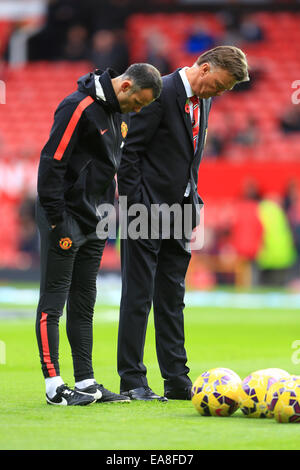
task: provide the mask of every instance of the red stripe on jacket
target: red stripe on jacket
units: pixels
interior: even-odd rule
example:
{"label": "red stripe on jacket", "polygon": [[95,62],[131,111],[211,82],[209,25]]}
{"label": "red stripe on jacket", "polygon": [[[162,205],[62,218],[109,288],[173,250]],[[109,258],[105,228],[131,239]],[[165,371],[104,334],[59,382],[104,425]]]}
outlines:
{"label": "red stripe on jacket", "polygon": [[60,142],[56,151],[54,155],[54,159],[61,160],[66,149],[69,143],[75,128],[83,112],[94,100],[89,96],[85,97],[78,105],[75,110],[69,122]]}

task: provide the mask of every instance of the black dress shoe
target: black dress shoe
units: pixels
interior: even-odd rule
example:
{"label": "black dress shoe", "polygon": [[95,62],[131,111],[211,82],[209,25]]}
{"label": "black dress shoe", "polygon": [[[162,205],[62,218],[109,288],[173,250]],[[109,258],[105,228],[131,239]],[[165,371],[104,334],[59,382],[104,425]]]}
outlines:
{"label": "black dress shoe", "polygon": [[188,388],[180,389],[169,389],[165,390],[164,396],[168,399],[179,400],[191,400],[191,387],[186,387]]}
{"label": "black dress shoe", "polygon": [[138,388],[137,388],[127,391],[121,391],[121,395],[127,396],[128,397],[132,400],[149,401],[157,400],[162,402],[166,402],[168,401],[166,397],[156,395],[150,388],[150,387],[143,386]]}

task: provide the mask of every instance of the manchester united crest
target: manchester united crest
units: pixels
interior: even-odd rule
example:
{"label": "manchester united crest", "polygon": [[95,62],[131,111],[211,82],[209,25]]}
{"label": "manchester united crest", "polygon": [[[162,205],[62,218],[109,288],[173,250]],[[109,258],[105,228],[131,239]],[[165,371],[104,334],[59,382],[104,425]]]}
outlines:
{"label": "manchester united crest", "polygon": [[66,238],[61,238],[59,242],[59,245],[61,249],[66,250],[70,249],[72,245],[72,240],[68,237],[64,237]]}
{"label": "manchester united crest", "polygon": [[123,121],[121,125],[121,133],[124,139],[125,139],[128,132],[128,127],[126,123],[126,122]]}

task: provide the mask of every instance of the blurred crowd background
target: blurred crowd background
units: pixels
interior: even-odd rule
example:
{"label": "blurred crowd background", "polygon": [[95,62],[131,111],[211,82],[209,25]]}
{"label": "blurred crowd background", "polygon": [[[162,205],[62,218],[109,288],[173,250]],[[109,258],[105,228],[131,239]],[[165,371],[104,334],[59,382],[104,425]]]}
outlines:
{"label": "blurred crowd background", "polygon": [[[34,216],[37,169],[40,151],[47,139],[52,123],[54,110],[62,98],[76,89],[77,78],[93,69],[111,67],[121,74],[131,62],[151,62],[164,75],[182,66],[192,65],[197,56],[208,49],[221,44],[231,44],[240,47],[246,52],[250,66],[250,82],[238,85],[233,91],[215,98],[210,116],[205,154],[199,173],[199,193],[204,201],[204,248],[194,253],[187,278],[188,288],[207,289],[217,285],[256,286],[285,286],[300,291],[300,1],[249,1],[146,0],[32,0],[0,1],[0,221],[0,280],[15,279],[38,279],[39,265],[39,243]],[[103,259],[103,271],[118,273],[120,268],[118,240],[109,240]]]}

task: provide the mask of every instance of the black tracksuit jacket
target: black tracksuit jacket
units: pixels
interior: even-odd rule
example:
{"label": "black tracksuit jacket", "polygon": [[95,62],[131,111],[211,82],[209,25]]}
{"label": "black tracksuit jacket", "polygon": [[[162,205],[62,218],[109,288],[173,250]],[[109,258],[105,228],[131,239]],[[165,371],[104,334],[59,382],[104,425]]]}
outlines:
{"label": "black tracksuit jacket", "polygon": [[[38,197],[50,224],[54,225],[64,220],[65,213],[71,214],[78,222],[85,233],[94,232],[99,219],[96,209],[101,202],[114,202],[115,184],[114,178],[120,163],[122,150],[128,127],[129,115],[122,115],[119,103],[113,89],[111,79],[118,75],[109,68],[105,72],[99,71],[85,75],[78,80],[78,90],[65,98],[59,105],[54,116],[54,121],[49,138],[41,153],[38,174]],[[104,92],[106,101],[97,98],[95,86],[95,74],[99,80]]]}

